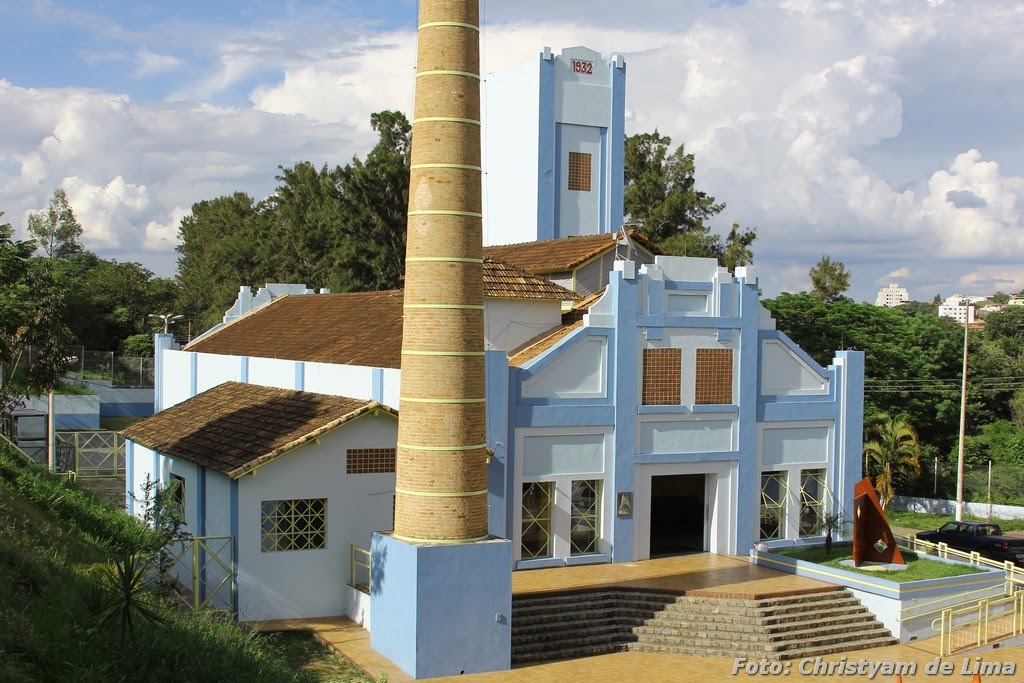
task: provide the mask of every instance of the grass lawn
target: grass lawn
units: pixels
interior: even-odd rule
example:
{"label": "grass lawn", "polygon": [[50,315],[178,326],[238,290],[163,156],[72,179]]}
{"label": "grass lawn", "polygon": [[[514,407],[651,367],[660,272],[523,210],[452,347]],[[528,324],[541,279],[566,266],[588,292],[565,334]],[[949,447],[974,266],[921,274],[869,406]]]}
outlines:
{"label": "grass lawn", "polygon": [[104,622],[100,611],[111,604],[122,605],[122,593],[105,578],[115,559],[124,556],[124,551],[145,548],[153,543],[153,533],[120,507],[105,505],[79,486],[56,477],[27,462],[0,441],[0,681],[14,683],[44,681],[72,681],[84,683],[118,681],[162,682],[203,681],[258,683],[319,683],[325,681],[369,681],[362,672],[308,634],[259,635],[208,613],[178,609],[163,594],[148,587],[133,593],[132,602],[160,616],[163,623],[153,623],[135,614],[133,634],[128,638],[118,618]]}
{"label": "grass lawn", "polygon": [[[886,510],[885,515],[891,525],[927,531],[937,530],[944,523],[955,520],[953,516],[936,515],[926,513]],[[1024,520],[1003,520],[993,519],[993,523],[998,524],[1004,532],[1024,530]],[[988,522],[987,519],[965,515],[963,520],[968,521]]]}
{"label": "grass lawn", "polygon": [[775,549],[771,551],[776,554],[829,567],[852,571],[900,583],[919,580],[957,576],[978,573],[983,570],[968,565],[953,565],[922,558],[913,552],[901,551],[907,563],[908,569],[900,571],[870,571],[841,565],[841,561],[852,559],[852,550],[850,545],[833,545],[831,555],[826,555],[823,547],[815,546]]}

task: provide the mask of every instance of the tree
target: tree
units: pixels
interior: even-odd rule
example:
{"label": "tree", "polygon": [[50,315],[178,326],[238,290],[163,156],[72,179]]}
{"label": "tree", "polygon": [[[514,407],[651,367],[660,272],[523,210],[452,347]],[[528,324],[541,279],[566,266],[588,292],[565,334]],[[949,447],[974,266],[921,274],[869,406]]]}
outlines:
{"label": "tree", "polygon": [[[26,396],[44,393],[57,384],[68,359],[69,332],[63,322],[67,300],[54,275],[55,265],[50,259],[35,259],[31,257],[36,248],[36,242],[13,240],[13,227],[7,223],[0,225],[0,418],[6,417]],[[25,349],[31,345],[34,349],[32,364],[23,362]]]}
{"label": "tree", "polygon": [[840,260],[833,261],[829,255],[824,255],[821,259],[809,272],[812,285],[811,295],[820,301],[831,302],[838,301],[849,287],[850,274]]}
{"label": "tree", "polygon": [[[656,129],[653,133],[642,133],[627,137],[625,147],[625,177],[624,208],[630,222],[640,223],[639,232],[661,244],[672,237],[692,233],[698,240],[710,230],[703,222],[725,209],[725,203],[717,203],[713,196],[696,189],[694,155],[685,153],[684,144],[670,152],[671,137],[660,135]],[[685,240],[680,246],[686,246]]]}
{"label": "tree", "polygon": [[79,240],[84,230],[78,222],[62,188],[57,188],[50,199],[47,211],[30,214],[28,218],[28,232],[32,235],[48,257],[65,259],[76,253],[81,252],[83,248]]}
{"label": "tree", "polygon": [[911,471],[915,477],[921,473],[920,459],[921,448],[916,431],[904,416],[890,417],[883,417],[869,426],[867,430],[867,437],[875,437],[864,444],[863,451],[868,464],[868,476],[875,475],[875,487],[884,510],[895,494],[895,484]]}

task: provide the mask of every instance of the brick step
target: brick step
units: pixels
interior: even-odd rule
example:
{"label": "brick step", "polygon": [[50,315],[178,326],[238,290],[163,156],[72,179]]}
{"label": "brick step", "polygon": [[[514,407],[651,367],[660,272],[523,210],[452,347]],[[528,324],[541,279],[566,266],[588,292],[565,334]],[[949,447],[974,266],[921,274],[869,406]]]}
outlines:
{"label": "brick step", "polygon": [[552,626],[566,624],[578,624],[593,619],[602,619],[615,618],[625,620],[642,622],[653,617],[657,613],[650,610],[640,610],[624,608],[600,608],[570,611],[559,611],[535,614],[530,616],[523,616],[513,613],[512,618],[512,626],[513,634],[522,628],[547,624]]}
{"label": "brick step", "polygon": [[543,593],[512,597],[513,606],[529,607],[534,605],[571,604],[577,603],[581,600],[596,599],[609,599],[613,600],[632,599],[665,603],[674,601],[681,596],[675,594],[667,593],[630,590],[631,591],[607,590],[598,589],[571,593]]}
{"label": "brick step", "polygon": [[826,601],[768,607],[759,608],[760,616],[764,618],[787,617],[807,612],[812,612],[822,610],[831,610],[846,607],[863,607],[857,597],[849,596]]}
{"label": "brick step", "polygon": [[638,642],[657,644],[689,644],[699,648],[730,648],[740,646],[766,652],[771,650],[771,646],[764,634],[740,633],[723,634],[704,632],[682,632],[678,631],[670,632],[650,633],[645,631],[637,633]]}
{"label": "brick step", "polygon": [[869,626],[845,631],[811,636],[773,640],[771,644],[773,651],[779,653],[806,648],[816,648],[839,644],[844,644],[891,636],[884,626],[875,622]]}
{"label": "brick step", "polygon": [[831,645],[794,650],[789,650],[775,654],[781,660],[802,659],[841,653],[850,651],[890,646],[898,644],[898,639],[889,635],[870,639],[831,644]]}
{"label": "brick step", "polygon": [[566,660],[625,651],[627,647],[622,644],[606,644],[602,645],[595,645],[579,648],[567,648],[555,651],[517,654],[512,655],[512,664],[522,664],[532,662]]}
{"label": "brick step", "polygon": [[859,602],[847,604],[846,602],[832,606],[822,606],[814,610],[809,610],[780,614],[761,615],[760,621],[768,626],[773,626],[801,622],[812,622],[820,620],[829,620],[834,617],[843,617],[858,614],[870,613]]}
{"label": "brick step", "polygon": [[703,657],[720,657],[725,658],[746,657],[750,659],[771,658],[772,654],[769,650],[762,648],[753,648],[744,644],[722,643],[695,643],[691,641],[667,642],[646,641],[628,644],[628,649],[632,651],[652,653],[661,653],[687,655]]}
{"label": "brick step", "polygon": [[559,601],[553,602],[533,601],[527,604],[523,604],[513,601],[512,608],[513,615],[525,616],[567,609],[578,610],[585,608],[612,607],[625,607],[657,611],[663,609],[666,605],[673,604],[674,600],[668,601],[659,599],[653,600],[626,598],[584,596],[572,601]]}
{"label": "brick step", "polygon": [[545,642],[567,638],[575,638],[586,634],[622,633],[628,630],[618,619],[608,619],[604,620],[588,621],[585,627],[577,627],[561,629],[541,628],[526,632],[514,631],[511,638],[513,646],[537,642]]}
{"label": "brick step", "polygon": [[517,645],[513,645],[511,650],[513,657],[523,654],[532,653],[544,653],[595,646],[616,645],[627,642],[620,631],[609,631],[609,632],[584,636],[554,638],[536,642]]}
{"label": "brick step", "polygon": [[871,613],[862,613],[815,622],[800,622],[793,624],[781,624],[769,632],[769,640],[775,642],[813,636],[861,630],[865,628],[883,628]]}

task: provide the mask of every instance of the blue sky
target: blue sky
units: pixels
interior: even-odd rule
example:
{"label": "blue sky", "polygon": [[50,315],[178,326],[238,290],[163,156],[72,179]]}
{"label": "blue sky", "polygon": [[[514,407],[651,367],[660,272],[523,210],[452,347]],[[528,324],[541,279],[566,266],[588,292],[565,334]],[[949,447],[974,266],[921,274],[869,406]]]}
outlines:
{"label": "blue sky", "polygon": [[[482,1],[484,70],[493,72],[533,58],[543,46],[587,45],[604,53],[622,52],[628,63],[627,104],[629,133],[659,128],[696,154],[698,184],[729,205],[714,227],[724,232],[732,221],[758,227],[755,257],[766,293],[806,288],[808,268],[825,253],[844,261],[854,273],[852,295],[868,300],[887,282],[898,281],[916,297],[1024,289],[1024,69],[1024,11],[1017,0],[767,0],[729,0]],[[174,274],[177,224],[195,202],[240,190],[260,199],[274,190],[276,168],[303,160],[337,165],[366,152],[374,139],[367,122],[373,110],[411,107],[416,3],[410,0],[281,2],[242,0],[207,2],[0,1],[0,211],[20,229],[29,212],[41,209],[56,186],[64,186],[86,230],[85,245],[104,256],[141,261],[162,275]]]}

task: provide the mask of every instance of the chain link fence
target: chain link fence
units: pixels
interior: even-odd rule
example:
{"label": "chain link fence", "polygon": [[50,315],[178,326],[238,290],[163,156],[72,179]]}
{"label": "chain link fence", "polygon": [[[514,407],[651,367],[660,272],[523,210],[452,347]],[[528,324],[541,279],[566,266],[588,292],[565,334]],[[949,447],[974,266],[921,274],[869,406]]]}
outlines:
{"label": "chain link fence", "polygon": [[[1009,463],[989,462],[982,464],[973,463],[965,464],[964,477],[964,501],[1002,505],[1024,505],[1024,466]],[[897,482],[896,489],[897,493],[906,495],[955,500],[957,488],[957,463],[941,458],[921,461],[922,474],[913,481]]]}
{"label": "chain link fence", "polygon": [[[90,381],[106,383],[115,388],[153,388],[155,384],[154,359],[150,357],[136,357],[118,356],[111,352],[101,352],[88,350],[81,346],[75,346],[69,348],[69,361],[63,375],[69,380],[82,384]],[[28,347],[19,360],[19,369],[27,369],[35,360],[38,351],[33,347]]]}

